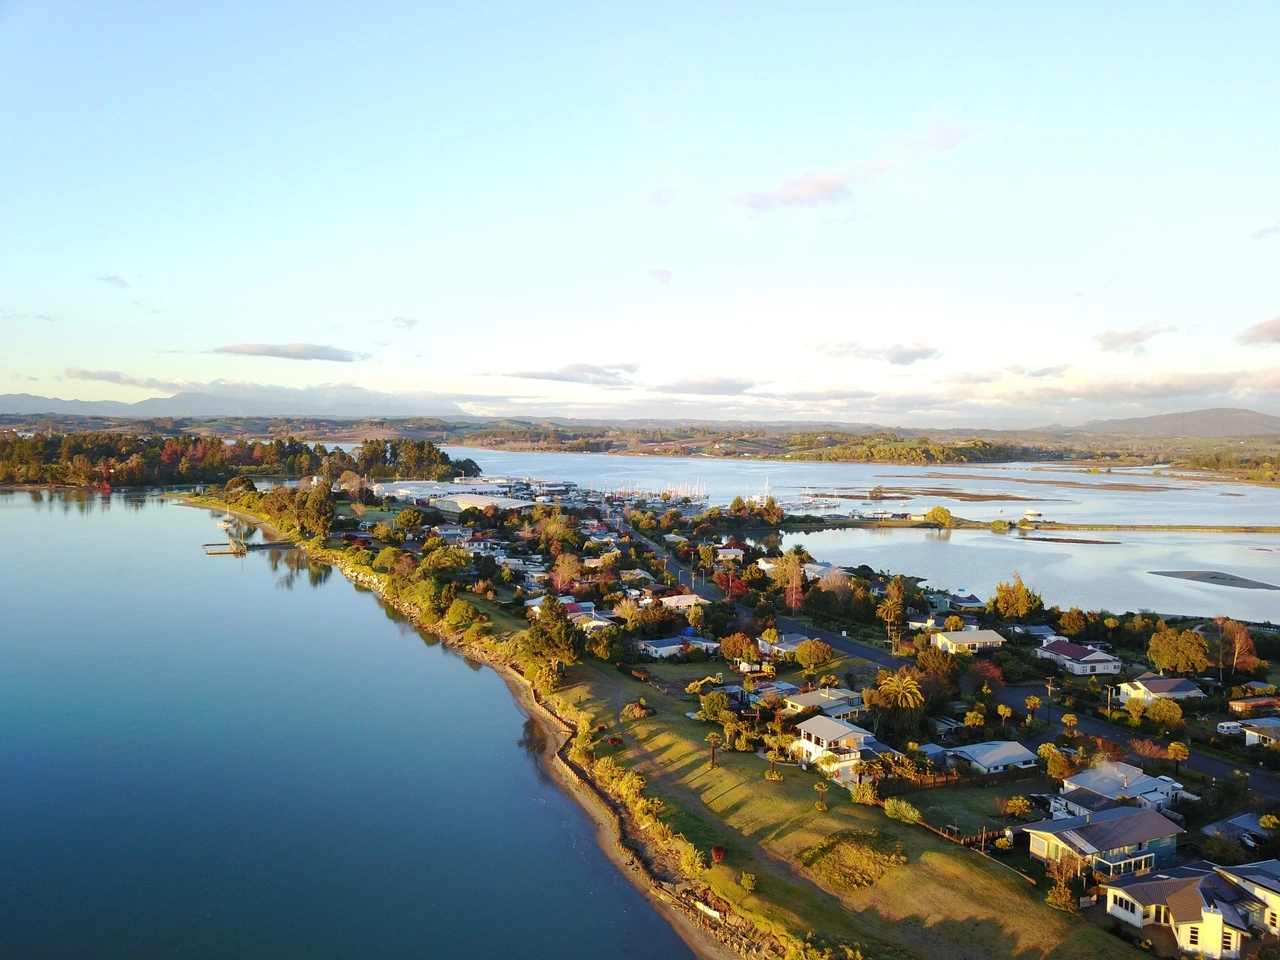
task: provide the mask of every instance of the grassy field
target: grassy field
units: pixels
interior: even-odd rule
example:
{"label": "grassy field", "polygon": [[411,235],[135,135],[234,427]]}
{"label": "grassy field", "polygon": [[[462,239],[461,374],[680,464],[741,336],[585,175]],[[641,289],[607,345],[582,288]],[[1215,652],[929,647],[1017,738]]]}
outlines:
{"label": "grassy field", "polygon": [[[788,765],[779,784],[762,779],[768,763],[756,755],[720,751],[716,768],[711,770],[705,735],[717,728],[685,717],[697,700],[681,693],[689,679],[715,673],[717,665],[658,665],[650,669],[669,683],[669,696],[601,664],[577,666],[559,696],[608,728],[600,735],[621,734],[625,743],[616,752],[618,761],[638,767],[649,779],[649,792],[667,803],[666,820],[704,851],[721,844],[729,850],[725,863],[709,872],[709,880],[715,891],[763,924],[780,924],[794,933],[818,932],[865,943],[871,956],[907,955],[956,958],[1116,958],[1133,956],[1131,947],[1095,927],[1047,907],[1041,902],[1046,891],[919,827],[887,819],[881,809],[854,805],[843,790],[827,794],[828,812],[815,810],[817,776]],[[874,885],[854,890],[824,889],[804,865],[821,861],[822,844],[837,830],[872,837],[906,854],[906,865],[889,867]],[[911,795],[911,802],[930,809],[930,815],[977,822],[989,811],[994,824],[994,790],[936,790]],[[650,719],[620,723],[620,707],[641,696],[658,711]],[[758,875],[756,892],[747,895],[735,881],[743,871]],[[860,664],[850,660],[823,671],[840,674]]]}
{"label": "grassy field", "polygon": [[[963,836],[978,835],[985,826],[988,833],[1001,832],[1014,822],[999,815],[996,806],[996,797],[1028,796],[1033,793],[1056,793],[1056,788],[1048,779],[1038,778],[1033,780],[1013,782],[992,787],[951,787],[919,791],[905,796],[907,800],[919,809],[925,821],[940,829],[954,823]],[[1032,813],[1028,815],[1028,822],[1043,818],[1040,811],[1033,807]]]}

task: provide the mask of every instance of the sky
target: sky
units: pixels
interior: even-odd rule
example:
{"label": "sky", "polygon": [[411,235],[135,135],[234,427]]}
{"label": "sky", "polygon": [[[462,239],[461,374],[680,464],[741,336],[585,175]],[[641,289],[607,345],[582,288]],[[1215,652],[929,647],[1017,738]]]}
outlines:
{"label": "sky", "polygon": [[1226,406],[1280,413],[1280,77],[1275,65],[1280,4],[758,4],[160,3],[0,2],[0,326],[0,393],[131,401],[186,392],[316,405],[384,405],[387,411],[522,416],[833,420],[923,426],[1023,426]]}

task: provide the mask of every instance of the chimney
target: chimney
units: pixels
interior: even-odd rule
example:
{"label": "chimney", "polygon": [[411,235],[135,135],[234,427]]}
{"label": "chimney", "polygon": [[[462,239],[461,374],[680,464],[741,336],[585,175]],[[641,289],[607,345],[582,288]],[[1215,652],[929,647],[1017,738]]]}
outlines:
{"label": "chimney", "polygon": [[1128,783],[1128,778],[1127,774],[1123,774],[1122,777],[1123,787],[1127,789],[1129,784]]}
{"label": "chimney", "polygon": [[1091,811],[1086,810],[1085,819],[1087,825],[1091,823]]}

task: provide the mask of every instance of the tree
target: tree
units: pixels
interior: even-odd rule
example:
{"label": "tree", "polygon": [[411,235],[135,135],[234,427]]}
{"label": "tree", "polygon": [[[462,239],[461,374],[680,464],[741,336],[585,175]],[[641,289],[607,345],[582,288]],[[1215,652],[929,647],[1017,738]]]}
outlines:
{"label": "tree", "polygon": [[696,715],[698,719],[707,722],[720,722],[722,716],[726,713],[731,713],[728,695],[724,691],[714,690],[700,697],[700,707]]}
{"label": "tree", "polygon": [[406,531],[414,530],[423,525],[425,518],[424,514],[420,510],[410,507],[400,511],[395,518],[394,522],[396,526]]}
{"label": "tree", "polygon": [[396,545],[402,545],[405,538],[402,531],[385,521],[377,521],[371,531],[373,537],[385,543]]}
{"label": "tree", "polygon": [[1078,722],[1078,717],[1072,713],[1065,713],[1061,718],[1067,736],[1072,736],[1075,728]]}
{"label": "tree", "polygon": [[901,635],[900,623],[906,610],[906,586],[901,577],[894,577],[887,586],[885,595],[876,608],[876,616],[885,623],[888,638],[895,652]]}
{"label": "tree", "polygon": [[723,739],[721,734],[713,731],[707,734],[705,741],[709,743],[711,748],[711,752],[710,767],[714,769],[716,766],[716,762],[715,758],[717,746],[720,745]]}
{"label": "tree", "polygon": [[1136,727],[1141,724],[1142,717],[1145,712],[1147,705],[1145,701],[1139,697],[1131,697],[1126,703],[1125,708],[1130,716],[1130,724]]}
{"label": "tree", "polygon": [[798,663],[807,670],[811,670],[824,663],[831,661],[833,657],[832,648],[823,641],[811,638],[801,641],[797,646],[795,655]]}
{"label": "tree", "polygon": [[944,627],[947,632],[957,632],[964,630],[964,622],[962,618],[957,615],[953,614],[945,618]]}
{"label": "tree", "polygon": [[739,660],[748,659],[758,655],[759,651],[754,641],[744,633],[738,632],[729,635],[721,639],[721,654],[728,660]]}
{"label": "tree", "polygon": [[1015,572],[1011,583],[998,582],[995,594],[988,603],[988,608],[993,610],[1006,619],[1024,620],[1029,616],[1043,609],[1042,597],[1025,586],[1019,573]]}
{"label": "tree", "polygon": [[839,680],[834,674],[825,674],[818,681],[818,687],[821,689],[828,689],[836,687],[839,685]]}
{"label": "tree", "polygon": [[717,547],[713,544],[702,544],[697,547],[698,561],[698,566],[703,569],[712,569],[715,565],[718,554]]}
{"label": "tree", "polygon": [[1226,677],[1234,678],[1236,671],[1251,672],[1263,663],[1257,655],[1253,640],[1247,628],[1242,624],[1236,621],[1220,617],[1214,621],[1221,631],[1219,668],[1221,680]]}
{"label": "tree", "polygon": [[1204,636],[1190,629],[1181,631],[1165,626],[1162,620],[1148,645],[1148,657],[1160,672],[1187,673],[1203,671],[1209,663],[1207,642]]}
{"label": "tree", "polygon": [[965,727],[972,729],[984,728],[986,721],[985,713],[980,710],[973,710],[966,713],[964,719],[964,723]]}
{"label": "tree", "polygon": [[1183,725],[1183,715],[1181,707],[1175,700],[1159,698],[1147,705],[1146,716],[1155,723],[1171,727]]}
{"label": "tree", "polygon": [[1087,620],[1083,612],[1078,608],[1072,607],[1060,617],[1060,628],[1064,635],[1073,637],[1084,631],[1087,627]]}
{"label": "tree", "polygon": [[954,520],[949,509],[942,506],[934,506],[925,514],[925,522],[929,523],[941,528],[950,528],[954,526]]}
{"label": "tree", "polygon": [[1028,695],[1024,701],[1024,705],[1028,713],[1028,721],[1033,720],[1036,711],[1042,704],[1041,698],[1035,695]]}
{"label": "tree", "polygon": [[1175,768],[1175,776],[1177,776],[1179,771],[1180,763],[1189,759],[1190,753],[1188,745],[1180,741],[1172,741],[1167,748],[1167,757],[1174,762]]}
{"label": "tree", "polygon": [[333,525],[334,503],[330,486],[326,481],[315,485],[308,494],[303,513],[303,526],[314,535],[327,536],[332,530]]}
{"label": "tree", "polygon": [[1000,718],[1002,730],[1004,728],[1007,722],[1012,716],[1013,712],[1012,708],[1004,704],[998,704],[996,710]]}
{"label": "tree", "polygon": [[824,779],[814,784],[814,788],[819,794],[819,798],[815,805],[817,810],[822,811],[827,811],[827,806],[825,799],[826,794],[829,789],[829,783]]}
{"label": "tree", "polygon": [[553,583],[558,591],[563,591],[575,583],[581,574],[582,567],[579,558],[571,553],[561,553],[556,559],[551,575]]}
{"label": "tree", "polygon": [[1031,810],[1031,804],[1029,799],[1024,796],[1013,796],[1005,804],[1005,808],[1004,812],[1006,816],[1017,818],[1025,817]]}

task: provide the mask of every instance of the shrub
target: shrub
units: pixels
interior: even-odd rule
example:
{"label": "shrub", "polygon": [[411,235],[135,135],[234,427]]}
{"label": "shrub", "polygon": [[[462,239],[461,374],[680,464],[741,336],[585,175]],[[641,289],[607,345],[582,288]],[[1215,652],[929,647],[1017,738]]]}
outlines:
{"label": "shrub", "polygon": [[872,806],[876,804],[878,800],[874,783],[868,781],[856,784],[851,790],[851,799],[856,803]]}
{"label": "shrub", "polygon": [[723,846],[718,845],[712,847],[711,854],[712,864],[718,864],[723,862],[727,854],[727,849]]}
{"label": "shrub", "polygon": [[623,742],[622,737],[617,735],[612,735],[606,740],[610,745],[617,746],[621,746]]}
{"label": "shrub", "polygon": [[995,846],[997,850],[1004,852],[1012,850],[1014,845],[1012,840],[1007,837],[1001,836],[995,842]]}
{"label": "shrub", "polygon": [[890,818],[909,823],[915,823],[922,819],[918,809],[906,801],[896,798],[891,798],[885,801],[885,813]]}
{"label": "shrub", "polygon": [[647,706],[643,698],[634,703],[629,703],[624,706],[621,712],[621,718],[624,720],[632,720],[641,719],[650,716],[655,712],[653,708]]}
{"label": "shrub", "polygon": [[739,879],[739,884],[745,892],[752,893],[756,888],[756,878],[754,874],[748,873],[742,873]]}
{"label": "shrub", "polygon": [[844,891],[861,889],[874,884],[890,869],[904,865],[907,860],[902,842],[882,838],[875,830],[847,830],[833,833],[818,844],[802,853],[800,859],[808,871],[827,886]]}

